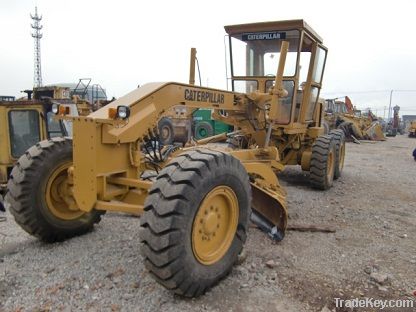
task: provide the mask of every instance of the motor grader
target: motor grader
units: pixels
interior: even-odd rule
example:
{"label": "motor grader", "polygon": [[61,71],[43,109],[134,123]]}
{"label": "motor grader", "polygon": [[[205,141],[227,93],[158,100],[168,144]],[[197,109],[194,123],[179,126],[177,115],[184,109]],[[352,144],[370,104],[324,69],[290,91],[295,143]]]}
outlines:
{"label": "motor grader", "polygon": [[[54,137],[68,136],[72,136],[72,124],[62,120],[55,120],[52,110],[53,102],[41,98],[46,95],[51,98],[62,103],[66,102],[67,97],[66,92],[69,92],[68,88],[64,88],[54,86],[50,87],[43,87],[28,91],[29,98],[25,99],[11,100],[0,101],[0,210],[4,209],[2,202],[2,198],[7,191],[7,183],[10,172],[18,159],[26,150],[39,141],[50,139]],[[69,112],[73,115],[77,115],[77,108],[74,104],[68,103],[61,107],[67,107]]]}
{"label": "motor grader", "polygon": [[[174,82],[146,84],[87,116],[72,117],[57,109],[59,118],[73,122],[73,138],[55,138],[35,144],[21,157],[11,173],[8,197],[15,220],[29,233],[47,242],[59,241],[89,231],[105,211],[120,211],[140,214],[140,244],[146,267],[160,284],[178,294],[189,297],[198,296],[228,274],[242,249],[246,238],[250,218],[276,240],[284,238],[287,221],[286,195],[279,183],[276,173],[282,170],[286,164],[296,164],[309,171],[314,185],[325,190],[331,185],[335,174],[342,169],[343,155],[342,135],[324,135],[321,120],[322,105],[317,105],[325,65],[327,50],[322,44],[322,40],[303,19],[229,26],[225,27],[229,40],[232,91],[228,91]],[[214,110],[213,117],[235,127],[233,132],[199,140],[192,146],[182,148],[160,145],[157,130],[158,120],[174,105],[192,109],[205,108]],[[190,82],[194,74],[195,59],[191,57]]]}

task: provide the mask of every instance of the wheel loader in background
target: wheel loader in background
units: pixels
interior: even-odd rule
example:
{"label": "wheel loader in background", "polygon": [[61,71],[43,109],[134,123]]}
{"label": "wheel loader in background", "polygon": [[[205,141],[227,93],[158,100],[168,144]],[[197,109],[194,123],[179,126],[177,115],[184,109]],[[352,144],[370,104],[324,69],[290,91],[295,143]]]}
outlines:
{"label": "wheel loader in background", "polygon": [[367,140],[382,141],[386,140],[382,127],[377,117],[369,110],[364,113],[354,107],[348,96],[345,96],[345,101],[341,101],[336,99],[325,99],[325,121],[328,125],[330,129],[338,129],[343,131],[346,138],[351,141],[355,139],[358,140]]}
{"label": "wheel loader in background", "polygon": [[[146,267],[160,284],[178,294],[189,297],[199,296],[229,273],[242,249],[247,235],[249,218],[276,240],[283,240],[287,222],[286,194],[279,183],[276,173],[284,169],[285,165],[301,165],[302,169],[310,171],[312,185],[325,190],[331,186],[333,179],[341,174],[345,149],[342,133],[336,132],[324,136],[321,115],[323,107],[318,102],[326,59],[327,50],[322,44],[322,39],[302,20],[293,20],[229,26],[225,27],[229,40],[232,91],[228,91],[175,82],[146,84],[87,116],[72,117],[57,109],[62,120],[71,120],[73,124],[73,138],[55,138],[35,144],[21,157],[11,173],[8,197],[16,222],[29,233],[47,242],[59,241],[89,231],[105,211],[119,211],[142,214],[140,220],[140,244]],[[202,108],[213,109],[213,118],[234,126],[234,131],[197,141],[191,147],[161,146],[157,129],[158,120],[173,106],[195,109]],[[191,57],[190,81],[194,80],[195,59]]]}

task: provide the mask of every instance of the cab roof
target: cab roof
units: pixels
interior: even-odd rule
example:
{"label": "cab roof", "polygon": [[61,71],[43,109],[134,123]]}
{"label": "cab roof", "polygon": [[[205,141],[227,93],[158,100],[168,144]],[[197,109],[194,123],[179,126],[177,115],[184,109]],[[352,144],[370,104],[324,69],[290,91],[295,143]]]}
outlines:
{"label": "cab roof", "polygon": [[234,25],[224,26],[226,32],[230,35],[235,35],[243,33],[255,32],[268,31],[293,30],[294,29],[303,30],[307,33],[319,43],[323,42],[322,38],[302,19],[294,20],[275,21],[254,23]]}

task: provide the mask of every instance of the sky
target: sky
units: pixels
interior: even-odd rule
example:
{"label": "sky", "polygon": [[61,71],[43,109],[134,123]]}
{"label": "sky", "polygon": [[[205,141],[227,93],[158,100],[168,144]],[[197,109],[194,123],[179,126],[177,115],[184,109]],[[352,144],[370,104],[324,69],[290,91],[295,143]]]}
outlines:
{"label": "sky", "polygon": [[400,105],[402,114],[416,114],[416,43],[414,39],[416,2],[411,0],[379,1],[350,0],[252,1],[240,0],[212,1],[164,1],[160,0],[146,1],[122,0],[115,1],[81,0],[64,1],[60,0],[0,0],[0,32],[2,43],[0,51],[0,95],[21,96],[20,91],[33,87],[33,58],[34,42],[31,36],[30,17],[36,5],[43,18],[43,36],[41,43],[43,83],[77,82],[79,78],[92,78],[92,82],[102,85],[107,91],[108,97],[119,97],[148,82],[161,81],[188,82],[190,47],[197,48],[203,86],[226,89],[224,37],[224,25],[293,19],[303,19],[323,38],[324,44],[329,49],[321,96],[331,98],[348,95],[357,108],[364,109],[369,107],[381,117],[386,116],[391,94],[391,106]]}

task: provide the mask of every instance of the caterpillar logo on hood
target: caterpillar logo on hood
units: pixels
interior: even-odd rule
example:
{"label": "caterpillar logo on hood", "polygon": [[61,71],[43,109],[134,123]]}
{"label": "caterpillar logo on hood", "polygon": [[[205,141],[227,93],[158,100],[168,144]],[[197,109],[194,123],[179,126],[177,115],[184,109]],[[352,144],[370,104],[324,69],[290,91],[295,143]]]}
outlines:
{"label": "caterpillar logo on hood", "polygon": [[225,95],[221,93],[217,92],[205,91],[198,91],[189,89],[185,89],[184,94],[184,96],[185,100],[189,101],[193,101],[204,102],[215,104],[223,104],[224,102]]}

